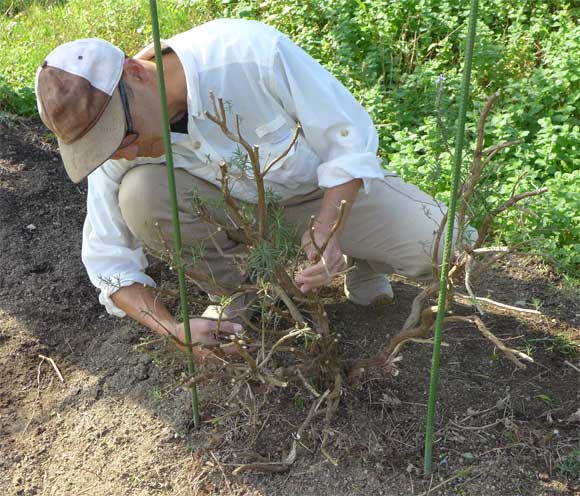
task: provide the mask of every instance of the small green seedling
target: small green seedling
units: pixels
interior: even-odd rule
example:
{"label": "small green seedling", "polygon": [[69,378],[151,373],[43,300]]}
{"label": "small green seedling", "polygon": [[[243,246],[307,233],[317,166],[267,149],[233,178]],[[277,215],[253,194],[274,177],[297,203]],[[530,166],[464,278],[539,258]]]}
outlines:
{"label": "small green seedling", "polygon": [[575,449],[566,456],[556,467],[557,471],[562,475],[568,479],[575,480],[580,479],[580,449]]}

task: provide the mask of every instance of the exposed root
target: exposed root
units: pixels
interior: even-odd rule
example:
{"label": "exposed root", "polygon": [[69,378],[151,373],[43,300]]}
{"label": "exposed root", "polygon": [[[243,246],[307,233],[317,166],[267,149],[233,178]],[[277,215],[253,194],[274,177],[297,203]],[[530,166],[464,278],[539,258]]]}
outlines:
{"label": "exposed root", "polygon": [[321,446],[321,451],[324,455],[334,466],[338,466],[338,461],[327,452],[328,436],[330,432],[330,423],[339,405],[342,388],[342,375],[337,370],[335,377],[335,384],[332,393],[328,396],[326,413],[325,415],[324,434]]}
{"label": "exposed root", "polygon": [[394,375],[398,374],[395,364],[398,361],[397,356],[402,347],[408,342],[426,335],[430,332],[433,324],[434,313],[437,311],[436,307],[430,307],[425,309],[421,313],[421,320],[420,324],[414,327],[410,328],[405,327],[390,339],[384,349],[375,356],[365,359],[356,360],[352,365],[349,372],[349,378],[354,379],[370,368],[378,367]]}
{"label": "exposed root", "polygon": [[[509,310],[522,313],[526,313],[538,315],[542,314],[541,312],[536,310],[518,307],[502,303],[488,298],[473,296],[471,295],[469,296],[456,293],[455,298],[461,302],[463,300],[467,300],[472,304],[474,299],[476,302],[488,304],[492,306]],[[483,310],[479,312],[483,315]]]}
{"label": "exposed root", "polygon": [[507,347],[502,341],[489,331],[481,319],[477,316],[461,317],[463,316],[451,316],[445,318],[444,323],[461,322],[467,322],[476,325],[478,329],[486,339],[490,340],[499,350],[503,352],[506,357],[520,369],[526,369],[526,365],[519,360],[523,360],[533,364],[535,362],[531,357],[524,353]]}

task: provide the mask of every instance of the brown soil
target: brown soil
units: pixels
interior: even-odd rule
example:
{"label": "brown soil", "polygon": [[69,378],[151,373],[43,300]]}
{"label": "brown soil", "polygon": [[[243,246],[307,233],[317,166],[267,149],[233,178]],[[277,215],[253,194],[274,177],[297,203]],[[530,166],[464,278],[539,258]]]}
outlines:
{"label": "brown soil", "polygon": [[[474,329],[457,326],[444,335],[433,477],[420,475],[431,351],[427,344],[408,345],[397,378],[374,375],[346,388],[333,423],[329,454],[339,460],[336,467],[318,450],[322,424],[316,424],[291,470],[283,474],[251,474],[235,477],[231,471],[253,451],[275,460],[283,456],[312,399],[294,389],[277,392],[260,408],[240,408],[219,402],[227,393],[227,385],[215,383],[199,388],[204,426],[198,433],[190,427],[190,395],[178,384],[184,369],[183,357],[165,345],[154,343],[137,346],[152,338],[143,328],[104,314],[80,261],[81,230],[84,217],[85,185],[73,185],[66,177],[54,144],[36,122],[0,123],[0,364],[0,495],[221,495],[232,494],[287,495],[416,495],[423,494],[474,495],[554,495],[579,494],[580,460],[573,461],[572,453],[580,453],[578,420],[580,365],[565,344],[579,338],[580,306],[576,293],[563,289],[557,276],[533,259],[518,259],[494,268],[476,283],[478,294],[505,302],[540,306],[541,316],[487,307],[484,318],[493,332],[513,347],[529,352],[536,362],[523,371],[517,370]],[[402,324],[418,286],[395,280],[396,303],[367,309],[347,303],[338,288],[327,290],[332,325],[342,334],[342,355],[368,356]],[[39,356],[51,357],[65,378],[61,383],[50,363]],[[164,268],[155,263],[156,277],[168,277]],[[456,312],[472,312],[465,307],[457,307]]]}

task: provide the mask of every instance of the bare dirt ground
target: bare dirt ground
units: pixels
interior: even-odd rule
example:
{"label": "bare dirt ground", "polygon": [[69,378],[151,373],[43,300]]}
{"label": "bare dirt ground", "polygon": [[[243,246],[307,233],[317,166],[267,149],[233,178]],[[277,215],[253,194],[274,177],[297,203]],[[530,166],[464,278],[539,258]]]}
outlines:
{"label": "bare dirt ground", "polygon": [[[283,457],[311,399],[289,389],[270,396],[267,404],[253,408],[222,404],[228,385],[216,383],[200,387],[203,427],[198,433],[192,429],[189,393],[179,386],[184,358],[163,343],[147,343],[152,338],[143,328],[104,314],[80,261],[81,228],[84,217],[85,185],[73,185],[66,177],[53,143],[36,122],[0,123],[0,495],[386,495],[563,495],[580,494],[580,412],[580,363],[570,342],[580,338],[580,306],[577,293],[562,288],[560,279],[536,261],[519,258],[494,269],[476,283],[479,295],[540,310],[539,316],[488,307],[484,318],[493,332],[512,346],[530,354],[536,362],[523,371],[518,370],[473,329],[457,327],[444,335],[433,477],[420,475],[431,349],[429,345],[411,344],[405,351],[399,377],[382,377],[376,374],[346,388],[332,425],[330,453],[339,463],[335,466],[317,448],[322,428],[319,424],[305,440],[299,458],[288,473],[232,475],[232,470],[253,451],[273,460]],[[343,335],[342,354],[350,356],[367,356],[402,325],[418,287],[400,279],[394,282],[396,303],[364,309],[346,302],[338,287],[327,290],[332,324]],[[157,277],[169,277],[158,262],[151,268]],[[52,358],[64,377],[62,383],[50,362],[40,356]],[[260,390],[247,391],[259,404]]]}

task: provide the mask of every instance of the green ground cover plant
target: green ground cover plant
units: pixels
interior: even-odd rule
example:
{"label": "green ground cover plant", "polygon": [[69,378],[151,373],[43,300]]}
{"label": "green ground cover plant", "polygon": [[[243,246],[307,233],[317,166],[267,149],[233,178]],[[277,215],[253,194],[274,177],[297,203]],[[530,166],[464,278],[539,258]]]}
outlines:
{"label": "green ground cover plant", "polygon": [[[381,154],[386,167],[441,199],[447,199],[463,47],[468,9],[466,4],[447,0],[319,0],[291,1],[168,0],[159,3],[160,30],[167,36],[216,17],[235,17],[261,20],[281,29],[332,72],[370,112],[379,129]],[[497,240],[544,256],[558,270],[574,283],[580,276],[580,68],[577,59],[580,48],[580,7],[576,1],[481,0],[472,81],[472,106],[468,110],[465,164],[472,160],[475,124],[488,95],[499,90],[502,95],[485,131],[489,145],[505,139],[524,139],[522,144],[502,151],[481,183],[476,210],[470,213],[476,226],[490,207],[509,197],[516,184],[521,191],[547,186],[550,192],[500,217],[495,229]],[[88,3],[77,0],[1,0],[0,11],[0,111],[34,117],[36,110],[33,93],[34,73],[43,56],[56,45],[80,37],[99,36],[117,44],[130,55],[152,40],[147,1],[141,0],[98,0]]]}

